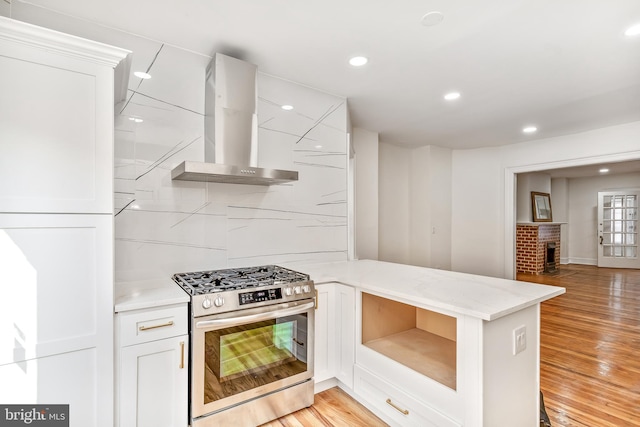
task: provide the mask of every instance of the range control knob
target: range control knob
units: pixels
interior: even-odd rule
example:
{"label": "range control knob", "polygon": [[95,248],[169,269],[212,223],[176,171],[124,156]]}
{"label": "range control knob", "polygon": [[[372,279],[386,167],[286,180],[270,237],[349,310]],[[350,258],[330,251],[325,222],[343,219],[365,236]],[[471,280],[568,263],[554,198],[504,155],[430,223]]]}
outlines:
{"label": "range control knob", "polygon": [[294,288],[294,292],[297,296],[298,295],[302,293],[302,289],[301,286],[295,286]]}
{"label": "range control knob", "polygon": [[208,309],[212,306],[212,302],[210,298],[207,295],[202,302],[202,306],[204,309]]}
{"label": "range control knob", "polygon": [[223,297],[221,296],[217,296],[214,301],[214,305],[217,307],[220,307],[225,304],[223,303],[225,302]]}
{"label": "range control knob", "polygon": [[293,289],[290,287],[286,287],[285,289],[284,287],[284,292],[286,296],[291,296],[293,293]]}
{"label": "range control knob", "polygon": [[308,293],[312,290],[311,289],[309,285],[304,285],[302,288],[302,289],[304,293]]}

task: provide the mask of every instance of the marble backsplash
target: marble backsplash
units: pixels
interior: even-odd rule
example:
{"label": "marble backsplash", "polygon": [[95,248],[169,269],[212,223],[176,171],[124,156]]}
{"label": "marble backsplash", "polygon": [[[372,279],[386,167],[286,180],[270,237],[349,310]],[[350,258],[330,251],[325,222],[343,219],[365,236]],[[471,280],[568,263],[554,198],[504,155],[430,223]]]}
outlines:
{"label": "marble backsplash", "polygon": [[[92,24],[20,2],[13,4],[11,14],[13,18],[131,50],[133,55],[126,99],[116,105],[114,160],[115,270],[116,281],[126,281],[170,276],[174,273],[249,265],[346,260],[348,251],[347,202],[348,116],[346,99],[328,94],[289,81],[258,73],[258,163],[260,167],[299,171],[299,182],[268,186],[176,181],[170,180],[171,169],[184,160],[204,161],[204,93],[205,69],[211,58],[145,38]],[[144,80],[134,76],[133,71],[147,71],[153,78]],[[286,104],[295,108],[288,112],[280,107]]]}
{"label": "marble backsplash", "polygon": [[[120,110],[116,121],[115,192],[116,279],[125,280],[197,270],[287,262],[347,259],[347,166],[346,101],[278,78],[260,74],[258,78],[258,163],[260,167],[299,170],[299,182],[269,186],[171,181],[170,170],[184,160],[204,161],[203,114],[204,71],[208,60],[164,45],[146,70],[154,77],[148,80],[132,79],[128,98]],[[295,110],[285,111],[280,107],[285,104],[293,105]]]}

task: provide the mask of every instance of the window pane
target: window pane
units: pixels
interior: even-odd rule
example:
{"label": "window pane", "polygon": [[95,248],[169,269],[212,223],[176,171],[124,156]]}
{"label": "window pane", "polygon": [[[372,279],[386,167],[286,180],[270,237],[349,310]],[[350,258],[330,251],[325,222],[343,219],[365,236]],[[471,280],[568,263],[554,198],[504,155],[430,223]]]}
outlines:
{"label": "window pane", "polygon": [[637,197],[634,195],[627,195],[626,198],[626,206],[629,207],[637,207]]}

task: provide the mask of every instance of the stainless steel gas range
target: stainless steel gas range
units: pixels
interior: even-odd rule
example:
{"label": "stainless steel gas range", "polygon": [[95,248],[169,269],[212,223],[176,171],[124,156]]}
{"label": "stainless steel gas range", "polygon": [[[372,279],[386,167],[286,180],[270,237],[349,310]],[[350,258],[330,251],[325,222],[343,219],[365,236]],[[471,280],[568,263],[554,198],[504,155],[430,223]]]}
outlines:
{"label": "stainless steel gas range", "polygon": [[172,278],[191,297],[190,350],[190,422],[192,427],[233,426],[256,426],[313,404],[314,340],[314,325],[315,287],[308,275],[274,265],[176,274]]}

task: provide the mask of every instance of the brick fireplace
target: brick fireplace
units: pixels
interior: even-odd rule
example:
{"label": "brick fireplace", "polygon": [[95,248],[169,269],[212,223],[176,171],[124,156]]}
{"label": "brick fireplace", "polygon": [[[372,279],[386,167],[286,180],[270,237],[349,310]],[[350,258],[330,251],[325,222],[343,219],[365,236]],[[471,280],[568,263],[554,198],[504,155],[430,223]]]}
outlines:
{"label": "brick fireplace", "polygon": [[552,272],[560,265],[560,224],[528,223],[528,224],[516,224],[516,269],[517,273],[527,273],[536,275],[544,273],[545,271]]}

